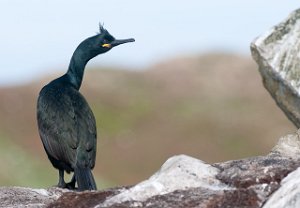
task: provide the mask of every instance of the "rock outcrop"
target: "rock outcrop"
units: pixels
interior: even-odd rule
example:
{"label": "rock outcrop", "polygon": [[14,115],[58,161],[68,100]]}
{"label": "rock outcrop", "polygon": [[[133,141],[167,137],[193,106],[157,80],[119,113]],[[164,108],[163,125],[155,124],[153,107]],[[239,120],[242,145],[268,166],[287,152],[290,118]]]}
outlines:
{"label": "rock outcrop", "polygon": [[259,66],[259,70],[263,79],[264,85],[270,93],[278,105],[284,112],[291,121],[295,124],[297,128],[300,128],[300,73],[300,57],[299,53],[300,49],[300,8],[292,13],[290,15],[286,20],[272,28],[268,31],[253,41],[251,45],[251,51],[253,57]]}
{"label": "rock outcrop", "polygon": [[0,187],[0,207],[3,208],[15,208],[36,207],[45,207],[52,202],[56,201],[64,192],[67,192],[67,190],[55,188],[43,189],[36,189],[20,187]]}

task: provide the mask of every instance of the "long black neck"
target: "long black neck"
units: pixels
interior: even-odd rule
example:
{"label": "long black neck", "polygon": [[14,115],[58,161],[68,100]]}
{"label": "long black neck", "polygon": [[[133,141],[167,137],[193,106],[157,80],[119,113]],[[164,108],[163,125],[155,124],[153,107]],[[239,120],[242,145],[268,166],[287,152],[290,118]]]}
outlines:
{"label": "long black neck", "polygon": [[80,47],[80,44],[74,52],[71,59],[68,70],[66,74],[68,78],[68,79],[74,87],[75,87],[78,91],[81,85],[84,73],[85,67],[87,63],[93,56],[92,56],[88,53],[84,51],[84,48]]}

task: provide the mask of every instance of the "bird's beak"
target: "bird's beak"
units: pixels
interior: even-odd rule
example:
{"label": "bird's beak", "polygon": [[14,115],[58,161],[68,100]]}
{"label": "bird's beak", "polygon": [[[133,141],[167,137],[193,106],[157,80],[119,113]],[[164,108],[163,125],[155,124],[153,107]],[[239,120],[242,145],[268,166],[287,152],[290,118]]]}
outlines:
{"label": "bird's beak", "polygon": [[129,39],[125,39],[115,40],[110,43],[111,46],[109,47],[114,47],[118,45],[130,42],[135,42],[135,39],[131,38]]}

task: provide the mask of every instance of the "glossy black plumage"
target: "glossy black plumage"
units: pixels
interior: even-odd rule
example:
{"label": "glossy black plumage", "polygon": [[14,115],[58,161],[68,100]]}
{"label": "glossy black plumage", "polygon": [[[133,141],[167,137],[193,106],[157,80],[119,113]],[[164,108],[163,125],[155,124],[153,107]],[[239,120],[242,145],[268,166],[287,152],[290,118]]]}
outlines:
{"label": "glossy black plumage", "polygon": [[[66,74],[54,80],[44,87],[40,92],[37,104],[37,119],[40,136],[45,150],[53,166],[59,170],[59,180],[58,187],[74,189],[77,181],[78,190],[96,190],[96,184],[91,170],[95,167],[96,151],[97,147],[96,122],[92,111],[84,97],[79,92],[84,72],[85,66],[90,59],[100,54],[108,51],[115,46],[125,43],[134,41],[135,39],[117,40],[112,36],[102,27],[100,27],[100,33],[85,40],[78,46],[73,55],[70,62],[69,68]],[[66,184],[64,180],[64,170],[68,173],[75,172],[71,182]]]}

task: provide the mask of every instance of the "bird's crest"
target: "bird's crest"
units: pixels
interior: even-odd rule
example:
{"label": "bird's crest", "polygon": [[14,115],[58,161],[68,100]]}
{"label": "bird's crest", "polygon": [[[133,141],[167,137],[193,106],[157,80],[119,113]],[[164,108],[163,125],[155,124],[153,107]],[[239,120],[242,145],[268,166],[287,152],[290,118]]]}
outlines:
{"label": "bird's crest", "polygon": [[105,33],[107,33],[107,31],[104,27],[104,23],[100,24],[102,23],[99,23],[99,32],[100,34]]}

